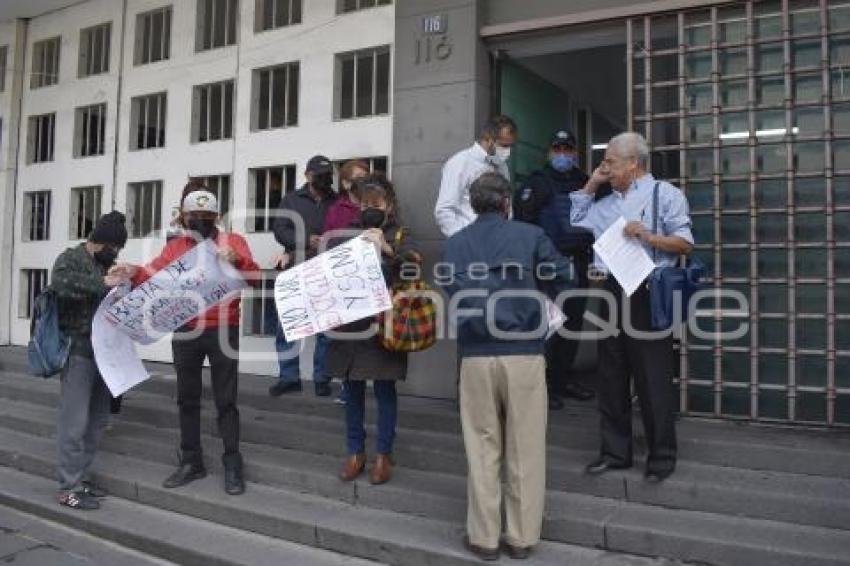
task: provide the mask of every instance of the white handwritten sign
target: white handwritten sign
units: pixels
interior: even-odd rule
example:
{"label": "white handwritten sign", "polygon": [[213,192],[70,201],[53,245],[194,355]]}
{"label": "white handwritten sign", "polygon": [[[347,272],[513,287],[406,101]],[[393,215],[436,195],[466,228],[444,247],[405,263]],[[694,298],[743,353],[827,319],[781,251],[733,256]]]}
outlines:
{"label": "white handwritten sign", "polygon": [[107,309],[104,315],[105,320],[115,328],[127,334],[135,341],[142,344],[150,344],[169,334],[218,303],[227,300],[248,286],[234,266],[217,258],[217,248],[211,240],[205,240],[155,274],[149,279]]}
{"label": "white handwritten sign", "polygon": [[373,244],[361,238],[354,238],[348,242],[321,254],[306,262],[281,273],[275,281],[275,300],[282,327],[287,341],[295,341],[385,311],[391,307],[390,295],[385,283],[378,255]]}
{"label": "white handwritten sign", "polygon": [[111,394],[116,397],[149,378],[148,373],[137,353],[134,342],[130,336],[122,332],[116,332],[114,326],[106,319],[106,312],[112,305],[130,292],[129,285],[114,288],[101,303],[93,320],[92,329],[92,343],[96,362],[100,373]]}

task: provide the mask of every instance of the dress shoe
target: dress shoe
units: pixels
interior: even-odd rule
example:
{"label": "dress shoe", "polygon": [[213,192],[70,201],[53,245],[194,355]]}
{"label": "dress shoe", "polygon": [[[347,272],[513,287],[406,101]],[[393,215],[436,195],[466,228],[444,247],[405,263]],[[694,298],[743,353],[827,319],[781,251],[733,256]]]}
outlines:
{"label": "dress shoe", "polygon": [[612,470],[622,470],[631,468],[632,464],[630,463],[615,463],[603,458],[596,461],[590,464],[585,468],[585,472],[590,475],[599,475]]}
{"label": "dress shoe", "polygon": [[302,391],[302,385],[300,380],[296,382],[286,382],[280,381],[269,388],[269,395],[273,397],[278,397],[284,394],[300,392]]}
{"label": "dress shoe", "polygon": [[486,561],[495,561],[499,559],[500,552],[498,548],[489,549],[474,544],[469,540],[468,536],[464,536],[463,543],[465,548],[481,560]]}
{"label": "dress shoe", "polygon": [[674,471],[674,467],[669,469],[665,470],[652,471],[648,470],[645,475],[645,479],[648,483],[657,484],[662,482],[671,476]]}
{"label": "dress shoe", "polygon": [[507,554],[511,559],[520,560],[528,559],[532,552],[533,548],[534,547],[528,546],[523,547],[519,546],[514,546],[508,543],[504,543],[504,547]]}
{"label": "dress shoe", "polygon": [[245,491],[245,484],[243,476],[243,472],[241,463],[236,464],[225,464],[224,475],[224,488],[226,493],[230,495],[242,495]]}
{"label": "dress shoe", "polygon": [[390,455],[384,454],[379,454],[369,472],[369,480],[372,485],[379,485],[388,482],[391,478],[393,462]]}
{"label": "dress shoe", "polygon": [[364,471],[366,463],[366,457],[365,453],[351,455],[347,458],[339,475],[340,479],[347,482],[354,480]]}
{"label": "dress shoe", "polygon": [[196,464],[181,464],[162,484],[164,488],[175,488],[180,487],[199,479],[206,477],[206,470],[202,465]]}
{"label": "dress shoe", "polygon": [[332,395],[332,386],[328,383],[315,383],[315,395],[319,397],[328,397]]}
{"label": "dress shoe", "polygon": [[562,396],[582,401],[587,401],[593,399],[595,396],[595,391],[578,383],[568,383],[561,388],[558,392]]}

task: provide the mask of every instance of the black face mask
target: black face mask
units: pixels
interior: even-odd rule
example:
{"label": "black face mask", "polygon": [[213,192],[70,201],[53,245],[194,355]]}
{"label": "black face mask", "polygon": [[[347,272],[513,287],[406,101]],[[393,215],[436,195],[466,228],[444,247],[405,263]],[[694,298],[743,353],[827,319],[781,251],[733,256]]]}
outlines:
{"label": "black face mask", "polygon": [[210,238],[216,231],[215,219],[208,219],[192,218],[187,221],[187,227],[191,230],[198,233],[204,239]]}
{"label": "black face mask", "polygon": [[387,217],[386,212],[378,208],[371,207],[364,209],[361,213],[361,217],[360,219],[362,227],[369,229],[370,228],[380,228],[385,224]]}
{"label": "black face mask", "polygon": [[109,248],[104,247],[101,250],[94,253],[93,256],[96,262],[105,268],[108,268],[112,266],[117,258],[118,254],[116,250]]}
{"label": "black face mask", "polygon": [[312,178],[312,184],[315,189],[325,194],[326,194],[332,191],[333,181],[333,177],[331,173],[325,174],[314,174]]}

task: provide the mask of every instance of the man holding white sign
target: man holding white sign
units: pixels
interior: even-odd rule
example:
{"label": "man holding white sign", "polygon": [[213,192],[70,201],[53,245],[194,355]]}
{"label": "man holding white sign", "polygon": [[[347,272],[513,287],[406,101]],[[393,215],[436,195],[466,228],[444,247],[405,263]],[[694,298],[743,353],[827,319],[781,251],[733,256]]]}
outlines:
{"label": "man holding white sign", "polygon": [[[218,413],[218,427],[224,446],[225,491],[233,496],[244,492],[243,467],[239,446],[239,414],[236,406],[240,325],[240,300],[238,292],[246,282],[257,285],[261,279],[259,267],[254,261],[245,239],[237,234],[220,232],[217,227],[219,209],[216,196],[206,190],[197,190],[187,195],[181,204],[183,216],[188,229],[186,234],[170,241],[156,259],[143,268],[125,265],[116,266],[111,273],[131,278],[134,287],[151,297],[142,316],[129,319],[143,321],[143,332],[153,332],[153,340],[160,332],[174,330],[170,325],[181,324],[174,332],[172,340],[173,359],[177,377],[181,438],[181,460],[179,468],[162,483],[167,488],[179,487],[206,476],[201,447],[200,417],[203,361],[209,358],[214,397]],[[180,281],[180,292],[157,282],[158,278]],[[198,314],[183,324],[185,318]]]}
{"label": "man holding white sign", "polygon": [[[627,132],[615,137],[609,142],[603,162],[593,173],[585,188],[572,194],[571,224],[593,230],[597,243],[595,247],[597,264],[609,274],[604,285],[617,301],[619,334],[605,338],[600,344],[598,397],[601,416],[601,446],[599,458],[585,468],[592,475],[631,467],[633,458],[631,390],[630,379],[634,379],[647,439],[648,453],[645,475],[648,481],[655,483],[665,480],[676,468],[675,410],[677,403],[673,385],[673,343],[671,333],[658,337],[642,334],[650,331],[650,295],[644,280],[656,266],[674,266],[680,255],[690,253],[694,243],[687,199],[681,190],[669,183],[657,180],[648,172],[650,157],[647,141],[639,134]],[[596,202],[594,196],[599,187],[608,181],[615,191]],[[624,329],[624,320],[629,320],[630,326]],[[653,264],[649,254],[657,258]]]}

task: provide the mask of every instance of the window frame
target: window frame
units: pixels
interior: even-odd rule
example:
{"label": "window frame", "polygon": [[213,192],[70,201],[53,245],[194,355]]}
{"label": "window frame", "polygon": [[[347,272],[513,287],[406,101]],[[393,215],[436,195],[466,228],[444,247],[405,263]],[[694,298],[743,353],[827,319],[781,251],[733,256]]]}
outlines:
{"label": "window frame", "polygon": [[[193,86],[192,91],[192,121],[191,140],[192,144],[231,140],[234,136],[236,101],[236,82],[234,78]],[[211,137],[212,125],[215,90],[219,90],[218,97],[219,137]],[[230,97],[229,122],[227,118],[228,114],[227,105],[228,92]],[[201,131],[205,126],[206,132]],[[207,106],[204,112],[203,105]]]}
{"label": "window frame", "polygon": [[[273,232],[274,214],[269,213],[278,207],[270,205],[270,180],[273,172],[280,169],[281,187],[281,200],[288,194],[298,189],[297,166],[293,163],[249,168],[248,189],[246,202],[247,206],[246,232],[259,234]],[[263,191],[262,201],[258,199],[261,186]],[[258,174],[264,173],[262,183],[259,182]],[[262,209],[257,208],[258,201],[265,204]],[[261,218],[262,228],[258,228],[258,222]],[[258,210],[264,211],[258,216]]]}
{"label": "window frame", "polygon": [[[24,200],[23,214],[21,228],[22,228],[21,239],[24,242],[41,242],[50,240],[52,209],[52,191],[48,189],[28,191],[23,192]],[[40,209],[40,224],[36,219],[36,215]]]}
{"label": "window frame", "polygon": [[[252,70],[252,88],[250,125],[252,133],[254,132],[297,127],[299,122],[301,90],[301,78],[300,61],[291,61]],[[283,121],[281,125],[274,125],[275,108],[278,108],[274,100],[276,92],[275,87],[275,73],[285,72],[284,82]],[[266,72],[270,75],[267,81],[268,94],[265,98],[269,101],[265,110],[266,126],[261,125],[263,114],[260,103],[264,100],[263,91],[263,76]]]}
{"label": "window frame", "polygon": [[[107,103],[104,102],[75,108],[74,133],[74,141],[73,156],[75,159],[100,156],[105,155],[106,144],[105,141],[107,114]],[[88,150],[91,141],[88,137],[91,133],[90,128],[93,116],[99,121],[99,131],[95,135],[95,151],[91,152]]]}
{"label": "window frame", "polygon": [[[130,151],[141,151],[164,148],[167,142],[167,111],[168,101],[167,90],[154,93],[146,94],[131,97],[131,108],[129,146]],[[147,122],[141,123],[143,113],[146,120],[150,118],[151,111],[150,107],[151,101],[156,101],[156,136],[153,144],[149,144],[150,127]],[[139,131],[144,125],[145,131],[143,144],[139,144]]]}
{"label": "window frame", "polygon": [[[49,273],[47,269],[43,268],[22,268],[20,271],[18,305],[18,318],[31,320],[36,299],[39,295],[49,284]],[[35,281],[39,284],[34,285]]]}
{"label": "window frame", "polygon": [[[56,112],[46,113],[47,114],[32,115],[28,117],[27,148],[27,164],[30,165],[53,162],[55,158]],[[44,121],[47,120],[49,125],[46,133],[47,141],[43,140],[44,134]],[[42,143],[46,143],[46,157],[41,157],[45,152],[41,149],[45,147]]]}
{"label": "window frame", "polygon": [[[141,239],[151,237],[158,237],[163,228],[162,211],[163,180],[147,180],[128,183],[127,188],[126,214],[127,218],[128,238]],[[150,204],[152,209],[144,212],[145,216],[140,219],[138,210],[146,204]],[[143,202],[144,198],[143,191],[152,193],[148,203]]]}
{"label": "window frame", "polygon": [[[109,73],[111,52],[111,22],[107,22],[84,28],[80,32],[80,39],[78,63],[78,78],[84,78]],[[92,53],[97,49],[97,37],[100,36],[100,46],[101,50],[99,57],[93,58]],[[99,66],[94,64],[99,62]]]}
{"label": "window frame", "polygon": [[[392,85],[393,81],[392,72],[392,50],[390,44],[339,53],[335,54],[334,85],[334,121],[339,121],[392,115]],[[365,57],[369,57],[371,61],[371,77],[370,112],[359,114],[358,88],[358,80],[360,61]],[[379,88],[378,79],[381,74],[379,67],[379,58],[382,54],[387,56],[386,80],[386,107],[379,112],[378,103],[380,97],[378,96]],[[351,90],[350,107],[350,115],[344,108],[346,99],[343,90],[346,85],[346,65],[349,61],[353,62],[350,85]]]}
{"label": "window frame", "polygon": [[[60,77],[61,53],[61,36],[55,36],[34,42],[32,48],[32,58],[30,82],[30,90],[49,87],[58,84]],[[52,72],[48,72],[48,66]]]}
{"label": "window frame", "polygon": [[[69,240],[86,240],[90,231],[82,228],[82,223],[88,218],[87,213],[92,212],[90,219],[91,223],[91,229],[93,229],[102,212],[103,185],[86,186],[72,187],[70,190],[71,200],[69,214]],[[91,206],[92,211],[86,210],[89,203],[93,203]],[[83,208],[83,216],[79,215]],[[82,203],[79,202],[82,197]]]}
{"label": "window frame", "polygon": [[[157,63],[171,59],[171,38],[173,14],[173,5],[168,5],[136,14],[133,61],[135,66],[139,66]],[[156,16],[161,16],[158,58],[154,58],[154,48],[155,20]],[[146,41],[148,35],[152,36]]]}
{"label": "window frame", "polygon": [[[239,0],[197,0],[196,5],[195,46],[195,53],[211,51],[236,45],[239,41],[240,16],[239,11]],[[216,35],[217,31],[216,27],[219,3],[224,4],[224,21],[223,38],[220,43]],[[205,28],[209,23],[210,29]],[[210,11],[209,19],[206,15]]]}
{"label": "window frame", "polygon": [[[282,28],[289,27],[303,23],[303,0],[254,0],[254,33],[257,34]],[[278,10],[280,5],[284,3],[288,5],[288,12],[287,23],[278,24]],[[266,6],[271,2],[271,24],[265,21],[267,15],[266,10]],[[298,10],[293,10],[294,5],[298,7]]]}

